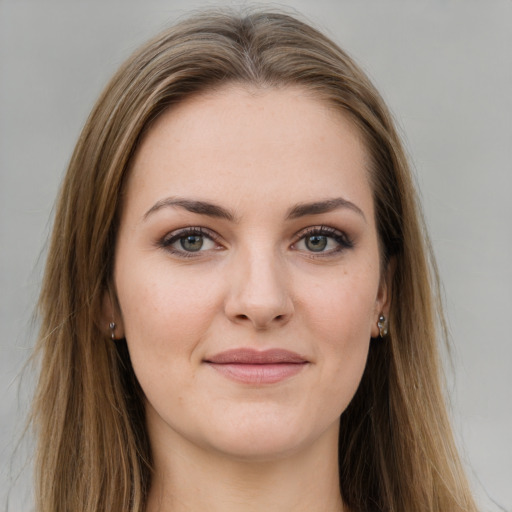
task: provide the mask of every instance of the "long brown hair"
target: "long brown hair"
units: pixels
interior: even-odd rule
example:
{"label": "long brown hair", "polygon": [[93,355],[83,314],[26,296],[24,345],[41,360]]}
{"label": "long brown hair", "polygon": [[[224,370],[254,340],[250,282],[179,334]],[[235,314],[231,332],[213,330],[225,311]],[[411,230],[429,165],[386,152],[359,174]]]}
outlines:
{"label": "long brown hair", "polygon": [[425,512],[476,511],[455,447],[445,407],[438,351],[438,338],[445,334],[436,270],[421,218],[407,160],[389,112],[371,82],[345,53],[317,30],[291,16],[279,13],[253,12],[243,15],[217,11],[200,14],[180,22],[142,47],[119,70],[100,97],[81,134],[61,188],[39,306],[41,328],[36,353],[40,358],[41,369],[32,418],[39,440],[36,466],[38,507],[41,512],[80,511],[143,512],[151,479],[151,454],[144,421],[144,397],[134,375],[125,343],[111,343],[106,328],[99,323],[102,300],[110,291],[120,202],[130,161],[144,132],[161,113],[192,94],[233,82],[263,87],[300,86],[352,118],[366,141],[383,265],[392,260],[395,268],[390,316],[390,333],[385,340],[371,343],[367,366],[358,391],[341,418],[339,445],[340,488],[344,502],[354,511]]}

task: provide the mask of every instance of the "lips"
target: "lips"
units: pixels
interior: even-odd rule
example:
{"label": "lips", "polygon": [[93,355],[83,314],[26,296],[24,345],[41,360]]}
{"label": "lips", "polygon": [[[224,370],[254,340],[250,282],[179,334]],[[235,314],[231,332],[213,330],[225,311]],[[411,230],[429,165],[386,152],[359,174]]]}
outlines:
{"label": "lips", "polygon": [[215,355],[204,360],[204,362],[227,378],[243,383],[250,384],[273,384],[287,379],[299,373],[308,365],[309,361],[298,354],[293,352],[281,349],[272,349],[263,351],[259,351],[251,349],[233,349]]}

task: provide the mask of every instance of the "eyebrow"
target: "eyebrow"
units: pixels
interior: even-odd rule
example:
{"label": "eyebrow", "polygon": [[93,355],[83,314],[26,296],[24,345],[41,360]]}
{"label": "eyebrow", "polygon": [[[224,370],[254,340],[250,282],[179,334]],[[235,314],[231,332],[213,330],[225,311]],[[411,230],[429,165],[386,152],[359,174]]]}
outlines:
{"label": "eyebrow", "polygon": [[143,216],[143,220],[146,220],[150,215],[163,208],[168,207],[176,207],[181,208],[193,213],[218,218],[225,219],[232,222],[236,222],[236,217],[234,213],[220,206],[204,201],[194,200],[179,198],[174,198],[170,197],[161,200],[154,204]]}
{"label": "eyebrow", "polygon": [[[231,211],[220,206],[209,202],[204,201],[170,197],[157,201],[144,215],[142,220],[146,220],[153,213],[167,207],[176,207],[184,209],[190,212],[211,217],[224,219],[233,222],[238,222],[236,215]],[[300,203],[289,209],[285,218],[291,220],[310,215],[317,215],[330,212],[342,208],[346,208],[358,213],[366,222],[366,218],[362,210],[355,204],[341,197],[306,203]]]}
{"label": "eyebrow", "polygon": [[366,222],[366,218],[362,210],[355,204],[341,197],[308,203],[301,203],[291,208],[286,217],[288,219],[296,219],[304,216],[321,214],[330,212],[342,208],[350,209],[360,215]]}

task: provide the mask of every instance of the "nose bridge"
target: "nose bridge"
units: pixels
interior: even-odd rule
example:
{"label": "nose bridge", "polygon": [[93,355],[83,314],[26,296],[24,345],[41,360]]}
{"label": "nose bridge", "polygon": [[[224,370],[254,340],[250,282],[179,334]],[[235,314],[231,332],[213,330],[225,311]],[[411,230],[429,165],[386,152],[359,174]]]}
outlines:
{"label": "nose bridge", "polygon": [[271,246],[263,247],[259,243],[239,250],[235,258],[234,267],[228,278],[230,287],[226,303],[226,313],[232,321],[243,322],[251,322],[257,329],[263,329],[278,323],[282,324],[288,321],[291,315],[293,308],[286,272],[285,265],[282,259]]}

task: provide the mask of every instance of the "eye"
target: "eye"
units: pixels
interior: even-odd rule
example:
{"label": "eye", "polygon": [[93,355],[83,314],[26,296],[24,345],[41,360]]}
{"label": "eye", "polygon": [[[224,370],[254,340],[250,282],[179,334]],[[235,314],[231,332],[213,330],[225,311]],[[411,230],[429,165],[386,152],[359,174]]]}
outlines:
{"label": "eye", "polygon": [[220,248],[215,240],[216,236],[211,232],[200,227],[191,227],[168,233],[159,243],[160,246],[173,254],[184,257],[193,257],[194,253],[199,253]]}
{"label": "eye", "polygon": [[190,234],[184,237],[179,237],[179,243],[184,250],[192,252],[197,252],[203,247],[205,239],[203,235]]}
{"label": "eye", "polygon": [[321,226],[307,229],[299,234],[299,240],[295,243],[293,247],[298,250],[313,253],[325,255],[332,255],[353,247],[353,243],[345,233],[333,228],[325,226]]}
{"label": "eye", "polygon": [[327,236],[323,235],[312,235],[304,238],[304,242],[307,249],[314,252],[320,252],[324,251],[327,247],[330,240]]}

